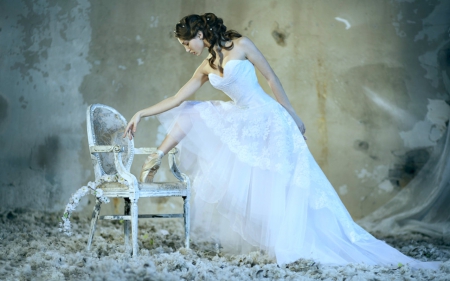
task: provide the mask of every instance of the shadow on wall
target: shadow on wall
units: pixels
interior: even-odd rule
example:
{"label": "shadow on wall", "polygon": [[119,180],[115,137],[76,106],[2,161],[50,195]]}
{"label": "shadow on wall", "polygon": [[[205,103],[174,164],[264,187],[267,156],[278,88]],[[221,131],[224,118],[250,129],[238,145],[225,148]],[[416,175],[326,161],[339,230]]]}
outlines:
{"label": "shadow on wall", "polygon": [[[437,56],[437,60],[439,65],[439,69],[442,74],[442,76],[443,84],[448,94],[449,93],[450,95],[450,42],[446,44],[438,51]],[[450,27],[448,33],[449,37],[450,37]],[[447,102],[450,106],[450,102],[448,99]]]}
{"label": "shadow on wall", "polygon": [[6,126],[5,126],[7,121],[8,111],[8,103],[5,97],[0,94],[0,132],[2,132]]}
{"label": "shadow on wall", "polygon": [[423,148],[419,149],[414,149],[398,155],[394,151],[393,153],[397,158],[397,162],[393,164],[393,168],[390,168],[389,171],[388,178],[393,186],[402,188],[406,186],[417,174],[430,158],[431,148]]}
{"label": "shadow on wall", "polygon": [[48,182],[53,185],[55,184],[55,176],[58,172],[57,165],[57,158],[60,152],[60,141],[59,136],[55,135],[51,136],[45,138],[44,143],[37,147],[36,155],[31,158],[35,159],[36,163],[41,170],[45,171],[45,177]]}

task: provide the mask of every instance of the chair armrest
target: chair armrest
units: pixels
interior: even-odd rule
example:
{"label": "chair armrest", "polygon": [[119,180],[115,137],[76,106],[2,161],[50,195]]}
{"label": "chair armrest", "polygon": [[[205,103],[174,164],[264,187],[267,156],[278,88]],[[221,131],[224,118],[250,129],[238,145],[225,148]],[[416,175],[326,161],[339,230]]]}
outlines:
{"label": "chair armrest", "polygon": [[187,187],[188,192],[186,197],[189,202],[190,194],[190,180],[188,176],[179,170],[175,160],[175,154],[179,153],[178,152],[178,150],[176,147],[169,151],[168,156],[169,163],[170,169],[173,175],[179,180],[185,183]]}
{"label": "chair armrest", "polygon": [[150,154],[156,152],[157,148],[153,147],[146,147],[136,148],[135,146],[134,151],[135,156],[137,154]]}
{"label": "chair armrest", "polygon": [[[149,154],[153,153],[157,151],[157,148],[155,147],[143,147],[139,148],[134,148],[134,154]],[[178,152],[177,148],[173,148],[173,149],[168,152],[170,153],[176,153]]]}
{"label": "chair armrest", "polygon": [[[128,171],[127,170],[122,161],[122,152],[124,151],[114,151],[115,166],[117,171],[119,175],[123,178],[129,183],[129,187],[134,189],[134,191],[137,191],[138,183],[136,177]],[[130,197],[130,198],[136,196],[136,194],[135,194]]]}
{"label": "chair armrest", "polygon": [[178,180],[182,181],[186,181],[187,176],[185,175],[179,170],[175,160],[175,154],[179,153],[178,152],[178,150],[176,147],[171,150],[170,150],[168,154],[169,166],[172,173]]}
{"label": "chair armrest", "polygon": [[89,147],[90,153],[100,153],[117,152],[123,152],[125,148],[118,145],[110,146],[112,145],[98,145],[96,146],[91,146]]}
{"label": "chair armrest", "polygon": [[[157,148],[155,147],[146,147],[136,148],[135,146],[134,150],[134,154],[150,154],[156,152]],[[168,152],[171,153],[177,153],[178,151],[179,150],[175,147]]]}
{"label": "chair armrest", "polygon": [[[136,177],[128,171],[127,170],[122,161],[122,154],[125,150],[126,149],[122,146],[116,145],[100,145],[96,146],[91,146],[89,147],[91,155],[93,153],[114,153],[114,157],[115,167],[119,175],[123,178],[129,183],[129,187],[134,189],[135,190],[136,190],[138,185]],[[133,194],[130,198],[135,196],[135,194]]]}

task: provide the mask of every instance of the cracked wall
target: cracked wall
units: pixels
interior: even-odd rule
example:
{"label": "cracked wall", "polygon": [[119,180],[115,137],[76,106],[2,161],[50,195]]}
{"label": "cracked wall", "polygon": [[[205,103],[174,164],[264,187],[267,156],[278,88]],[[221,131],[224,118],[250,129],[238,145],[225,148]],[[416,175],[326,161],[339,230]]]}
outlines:
{"label": "cracked wall", "polygon": [[[0,204],[3,208],[24,207],[47,210],[60,210],[72,192],[94,177],[89,160],[85,128],[85,108],[92,103],[104,103],[116,108],[128,119],[137,111],[175,93],[189,79],[202,59],[189,56],[173,37],[172,29],[182,16],[192,13],[214,12],[223,18],[226,26],[237,30],[255,42],[276,72],[297,112],[305,122],[310,149],[354,218],[366,215],[391,198],[413,178],[448,125],[450,81],[449,77],[450,53],[449,26],[450,3],[446,1],[359,1],[355,0],[317,1],[156,1],[80,0],[74,1],[23,0],[19,1],[0,1],[0,146],[1,151]],[[135,146],[154,146],[164,138],[163,132],[154,117],[150,117],[140,124]],[[206,83],[192,99],[228,99]],[[138,174],[143,158],[137,157],[131,172]],[[258,73],[260,81],[266,91],[271,92],[263,77]],[[160,172],[157,179],[164,180],[167,175]],[[177,206],[171,201],[170,208]]]}

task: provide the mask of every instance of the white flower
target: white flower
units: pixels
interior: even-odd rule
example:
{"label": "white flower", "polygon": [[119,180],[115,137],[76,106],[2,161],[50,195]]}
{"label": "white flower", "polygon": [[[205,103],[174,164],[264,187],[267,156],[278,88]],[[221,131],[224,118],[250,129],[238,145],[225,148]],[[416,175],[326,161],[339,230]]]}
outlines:
{"label": "white flower", "polygon": [[123,184],[127,184],[126,180],[116,174],[117,175],[104,175],[99,179],[93,182],[88,182],[86,186],[83,186],[76,191],[71,197],[68,204],[67,204],[63,215],[62,220],[59,225],[59,230],[70,237],[71,233],[71,225],[70,218],[71,214],[76,208],[80,201],[82,197],[89,193],[93,194],[100,202],[105,203],[109,203],[110,201],[108,197],[103,196],[103,190],[97,187],[103,183],[107,182],[111,182],[118,181]]}
{"label": "white flower", "polygon": [[74,210],[75,210],[75,206],[73,204],[69,203],[66,208],[66,211],[70,212]]}
{"label": "white flower", "polygon": [[79,202],[79,201],[81,197],[81,193],[80,195],[77,191],[73,196],[72,198],[74,202]]}
{"label": "white flower", "polygon": [[83,186],[79,191],[80,196],[82,197],[86,195],[90,190],[87,186]]}
{"label": "white flower", "polygon": [[96,183],[92,182],[88,182],[87,186],[92,189],[95,189],[96,187]]}
{"label": "white flower", "polygon": [[101,189],[96,189],[96,195],[95,193],[96,197],[102,197],[103,193],[103,190]]}

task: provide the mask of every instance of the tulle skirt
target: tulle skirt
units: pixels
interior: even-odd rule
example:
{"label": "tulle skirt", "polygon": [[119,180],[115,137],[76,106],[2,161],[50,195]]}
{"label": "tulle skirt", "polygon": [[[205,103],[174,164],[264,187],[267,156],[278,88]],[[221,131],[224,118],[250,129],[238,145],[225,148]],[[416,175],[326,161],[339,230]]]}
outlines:
{"label": "tulle skirt", "polygon": [[413,267],[438,268],[438,263],[422,263],[402,254],[382,241],[376,239],[353,221],[337,194],[310,153],[303,137],[289,113],[275,100],[254,106],[241,106],[233,102],[213,101],[190,101],[157,116],[169,135],[178,141],[180,169],[191,177],[193,191],[191,228],[193,239],[208,239],[220,243],[226,253],[247,253],[256,249],[263,250],[280,264],[293,262],[301,258],[312,259],[324,264],[341,265],[352,263],[388,265],[408,264]]}

